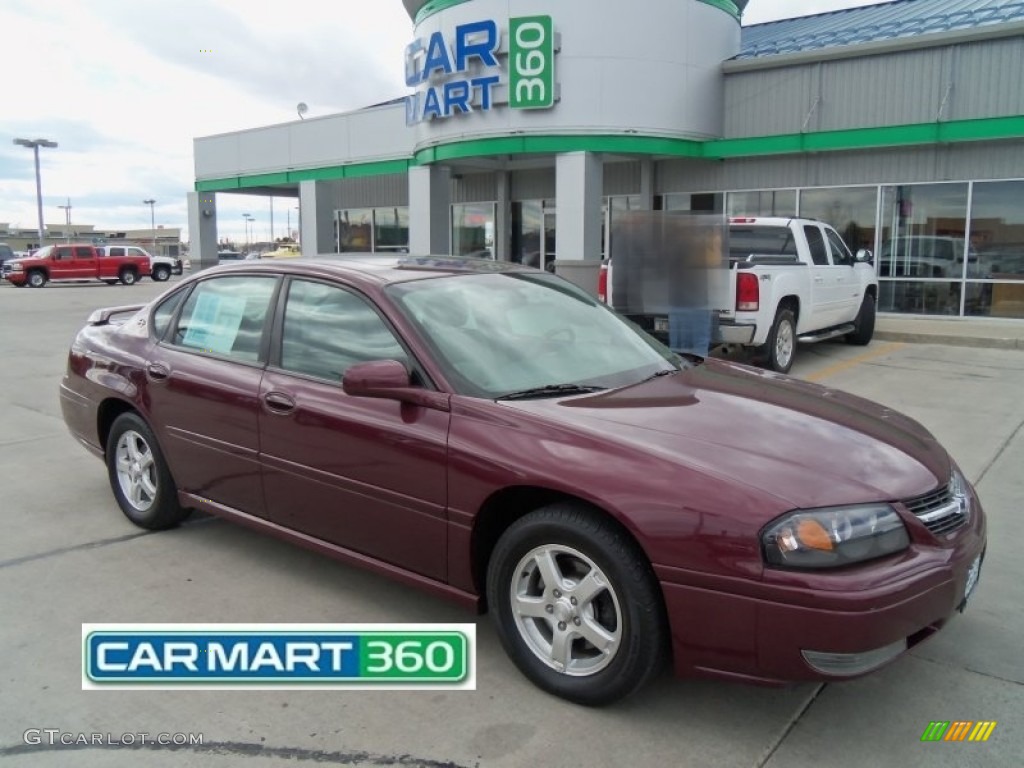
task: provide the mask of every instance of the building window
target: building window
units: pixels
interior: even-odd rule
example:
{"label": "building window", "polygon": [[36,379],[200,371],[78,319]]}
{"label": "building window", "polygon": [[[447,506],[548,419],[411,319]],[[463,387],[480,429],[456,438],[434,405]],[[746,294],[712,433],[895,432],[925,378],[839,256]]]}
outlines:
{"label": "building window", "polygon": [[338,252],[372,252],[372,227],[373,209],[367,208],[363,209],[354,209],[337,211],[338,233]]}
{"label": "building window", "polygon": [[670,211],[689,211],[707,213],[722,213],[725,209],[725,195],[721,193],[674,193],[661,196],[655,198],[655,209]]}
{"label": "building window", "polygon": [[452,205],[451,210],[451,249],[453,255],[487,258],[494,258],[495,210],[495,203],[471,203]]}
{"label": "building window", "polygon": [[1024,318],[1024,210],[1020,203],[1024,195],[1024,181],[1006,181],[1002,182],[974,182],[970,223],[970,243],[966,268],[965,314],[999,317]]}
{"label": "building window", "polygon": [[795,189],[782,189],[780,190],[771,190],[728,192],[726,200],[726,209],[729,216],[784,216],[791,217],[797,215],[797,194]]}
{"label": "building window", "polygon": [[877,225],[878,187],[842,187],[810,189],[800,191],[800,217],[816,219],[830,224],[842,237],[848,247],[854,251],[862,249],[874,250]]}
{"label": "building window", "polygon": [[407,252],[409,245],[409,231],[408,208],[404,206],[391,207],[366,208],[339,210],[335,212],[336,247],[338,252]]}
{"label": "building window", "polygon": [[918,314],[957,315],[961,313],[961,282],[966,273],[966,240],[968,183],[887,186],[882,188],[881,247],[875,259],[880,281],[879,310]]}

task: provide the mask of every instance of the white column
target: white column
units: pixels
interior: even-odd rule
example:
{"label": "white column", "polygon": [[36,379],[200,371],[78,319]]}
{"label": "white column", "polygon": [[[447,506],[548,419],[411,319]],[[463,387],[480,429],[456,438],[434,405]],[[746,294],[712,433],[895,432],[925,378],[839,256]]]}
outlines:
{"label": "white column", "polygon": [[193,270],[197,270],[217,265],[218,261],[217,255],[218,249],[215,192],[187,192],[187,198],[190,251],[189,257]]}
{"label": "white column", "polygon": [[603,164],[600,156],[587,152],[573,152],[558,155],[556,159],[556,209],[557,215],[556,272],[592,293],[596,294],[601,252],[601,203],[603,188]]}
{"label": "white column", "polygon": [[335,252],[334,235],[334,207],[329,182],[309,181],[299,182],[300,232],[301,249],[304,256]]}
{"label": "white column", "polygon": [[416,255],[447,254],[451,251],[450,236],[451,176],[449,167],[429,165],[412,167],[408,170],[409,200],[410,253]]}

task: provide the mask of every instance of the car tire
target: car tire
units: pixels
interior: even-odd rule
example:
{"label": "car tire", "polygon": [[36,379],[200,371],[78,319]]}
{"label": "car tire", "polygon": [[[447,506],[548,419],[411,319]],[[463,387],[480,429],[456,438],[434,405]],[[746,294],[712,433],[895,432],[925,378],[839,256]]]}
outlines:
{"label": "car tire", "polygon": [[854,345],[863,346],[869,344],[873,336],[876,318],[876,304],[874,296],[868,292],[863,298],[862,303],[855,320],[855,330],[845,336],[847,342]]}
{"label": "car tire", "polygon": [[791,369],[797,348],[796,325],[795,317],[791,309],[787,307],[779,307],[765,347],[767,367],[780,373],[788,373]]}
{"label": "car tire", "polygon": [[133,269],[129,268],[123,268],[119,274],[119,279],[122,284],[127,285],[132,285],[136,283],[138,279],[137,272]]}
{"label": "car tire", "polygon": [[[569,504],[556,504],[531,512],[511,525],[501,536],[488,563],[487,582],[488,605],[504,649],[523,674],[542,690],[587,707],[607,705],[636,691],[660,669],[667,655],[667,624],[660,590],[647,558],[630,536],[609,520],[586,507]],[[550,586],[541,572],[551,573]]]}
{"label": "car tire", "polygon": [[47,278],[45,273],[39,270],[32,270],[27,274],[26,282],[29,287],[36,288],[40,288],[46,285],[47,281]]}
{"label": "car tire", "polygon": [[122,511],[129,520],[139,527],[150,530],[160,530],[173,527],[189,516],[191,510],[180,506],[177,496],[177,489],[153,432],[140,416],[131,411],[119,416],[113,423],[107,440],[105,454],[111,488]]}
{"label": "car tire", "polygon": [[159,265],[154,267],[151,275],[153,280],[157,282],[163,282],[169,279],[171,272],[170,268],[165,265]]}

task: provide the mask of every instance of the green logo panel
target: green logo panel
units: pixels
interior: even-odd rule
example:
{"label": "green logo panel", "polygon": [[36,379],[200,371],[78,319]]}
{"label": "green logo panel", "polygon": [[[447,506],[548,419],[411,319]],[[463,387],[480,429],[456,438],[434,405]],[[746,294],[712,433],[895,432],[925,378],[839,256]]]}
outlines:
{"label": "green logo panel", "polygon": [[554,103],[554,33],[550,15],[509,18],[509,107],[517,109],[549,109]]}

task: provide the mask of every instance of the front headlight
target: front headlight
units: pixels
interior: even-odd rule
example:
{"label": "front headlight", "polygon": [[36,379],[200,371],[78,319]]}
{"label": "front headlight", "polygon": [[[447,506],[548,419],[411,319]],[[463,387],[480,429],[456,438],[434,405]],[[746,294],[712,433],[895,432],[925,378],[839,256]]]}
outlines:
{"label": "front headlight", "polygon": [[11,271],[13,271],[18,272],[23,271],[23,265],[17,262],[15,262],[11,264]]}
{"label": "front headlight", "polygon": [[796,568],[823,569],[839,567],[873,559],[901,551],[909,546],[909,538],[905,527],[893,508],[886,503],[793,511],[767,526],[762,533],[762,543],[765,559],[771,565]]}

